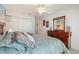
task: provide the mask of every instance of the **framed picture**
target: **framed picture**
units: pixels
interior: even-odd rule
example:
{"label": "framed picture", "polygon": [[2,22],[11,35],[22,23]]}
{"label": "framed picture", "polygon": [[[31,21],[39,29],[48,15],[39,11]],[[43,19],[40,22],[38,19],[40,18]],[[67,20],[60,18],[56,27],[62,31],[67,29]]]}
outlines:
{"label": "framed picture", "polygon": [[45,20],[43,20],[43,26],[45,26]]}
{"label": "framed picture", "polygon": [[65,16],[59,16],[61,17],[53,18],[53,29],[56,30],[64,30],[65,32]]}
{"label": "framed picture", "polygon": [[48,29],[49,25],[49,21],[46,21],[46,26]]}

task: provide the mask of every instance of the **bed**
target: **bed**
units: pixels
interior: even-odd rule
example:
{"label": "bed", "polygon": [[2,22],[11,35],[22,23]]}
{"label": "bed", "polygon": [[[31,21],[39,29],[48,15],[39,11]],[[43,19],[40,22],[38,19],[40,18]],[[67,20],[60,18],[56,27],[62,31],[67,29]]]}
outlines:
{"label": "bed", "polygon": [[[66,54],[70,53],[69,52],[67,48],[65,46],[59,39],[47,36],[36,35],[32,36],[28,34],[30,37],[33,37],[31,38],[35,40],[28,41],[29,38],[26,38],[29,36],[24,36],[24,38],[22,37],[20,38],[16,38],[18,39],[13,42],[12,41],[12,37],[11,39],[12,35],[10,32],[7,36],[4,36],[6,37],[1,40],[0,41],[0,54],[64,54],[62,53]],[[20,39],[22,38],[23,40]],[[27,41],[29,42],[26,42]]]}

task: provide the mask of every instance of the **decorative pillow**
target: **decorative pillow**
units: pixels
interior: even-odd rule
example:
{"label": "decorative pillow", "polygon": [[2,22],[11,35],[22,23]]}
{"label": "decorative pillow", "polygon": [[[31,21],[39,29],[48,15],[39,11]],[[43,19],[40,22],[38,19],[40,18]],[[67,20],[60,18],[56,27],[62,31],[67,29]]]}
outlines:
{"label": "decorative pillow", "polygon": [[12,38],[12,42],[13,44],[16,40],[17,36],[17,32],[13,32],[12,36],[11,40]]}
{"label": "decorative pillow", "polygon": [[32,41],[34,40],[32,40],[28,37],[29,36],[23,33],[19,33],[17,36],[17,39],[25,44],[29,47],[34,48],[34,44],[36,44]]}
{"label": "decorative pillow", "polygon": [[6,31],[6,33],[5,31],[3,35],[0,35],[0,41],[4,40],[7,35],[8,35],[8,31]]}
{"label": "decorative pillow", "polygon": [[33,34],[28,32],[26,33],[32,36]]}
{"label": "decorative pillow", "polygon": [[[4,46],[8,44],[11,43],[12,33],[8,33],[7,35],[4,36],[3,40],[2,40],[2,45],[4,45]],[[0,42],[1,43],[1,42]],[[1,45],[1,44],[0,44]]]}
{"label": "decorative pillow", "polygon": [[6,34],[4,36],[5,39],[10,38],[11,39],[13,33],[12,32],[8,33],[6,31]]}
{"label": "decorative pillow", "polygon": [[29,39],[31,42],[30,43],[33,48],[35,45],[35,40],[34,39],[30,34],[23,32]]}

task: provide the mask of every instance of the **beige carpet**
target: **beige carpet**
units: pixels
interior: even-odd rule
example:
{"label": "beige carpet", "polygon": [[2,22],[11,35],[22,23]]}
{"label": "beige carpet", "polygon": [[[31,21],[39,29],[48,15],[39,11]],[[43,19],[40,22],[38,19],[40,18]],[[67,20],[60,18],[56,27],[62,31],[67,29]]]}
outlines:
{"label": "beige carpet", "polygon": [[75,50],[71,48],[69,50],[71,55],[72,54],[79,54],[79,51],[77,50]]}

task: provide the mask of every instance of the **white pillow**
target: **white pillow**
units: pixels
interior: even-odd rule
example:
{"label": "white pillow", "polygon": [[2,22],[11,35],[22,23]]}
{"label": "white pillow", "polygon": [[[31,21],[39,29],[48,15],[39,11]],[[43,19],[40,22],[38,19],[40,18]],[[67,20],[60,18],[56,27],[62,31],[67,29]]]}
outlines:
{"label": "white pillow", "polygon": [[23,32],[29,39],[30,40],[34,43],[35,43],[35,40],[34,39],[30,34]]}
{"label": "white pillow", "polygon": [[28,34],[19,33],[17,37],[17,40],[18,38],[21,42],[25,43],[28,47],[34,48],[35,44],[35,40]]}
{"label": "white pillow", "polygon": [[24,33],[29,39],[31,42],[31,46],[34,47],[35,45],[35,41],[33,37],[29,34],[28,33]]}

